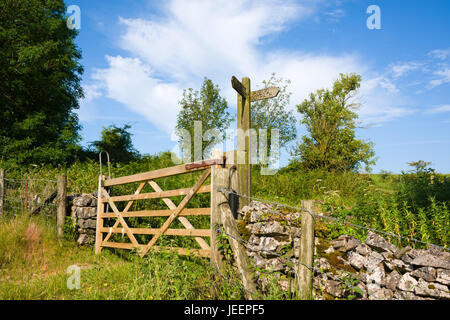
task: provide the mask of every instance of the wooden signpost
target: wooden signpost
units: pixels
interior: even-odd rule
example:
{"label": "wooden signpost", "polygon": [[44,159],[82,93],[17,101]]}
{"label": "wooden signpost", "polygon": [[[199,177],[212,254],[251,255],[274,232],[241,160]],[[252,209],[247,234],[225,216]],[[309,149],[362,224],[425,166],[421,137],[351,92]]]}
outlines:
{"label": "wooden signpost", "polygon": [[[277,96],[280,90],[276,87],[272,87],[252,92],[250,79],[247,77],[242,78],[242,82],[240,82],[234,75],[231,80],[232,87],[236,90],[238,101],[237,123],[238,127],[237,163],[238,179],[238,193],[251,198],[251,179],[250,146],[251,110],[251,102],[254,102],[265,99],[273,98]],[[250,198],[241,198],[239,202],[239,207],[241,208],[250,203]]]}

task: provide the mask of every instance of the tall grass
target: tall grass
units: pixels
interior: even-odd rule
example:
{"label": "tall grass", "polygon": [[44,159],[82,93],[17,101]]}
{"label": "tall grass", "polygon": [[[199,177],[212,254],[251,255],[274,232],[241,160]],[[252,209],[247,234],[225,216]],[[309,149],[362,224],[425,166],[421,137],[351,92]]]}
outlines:
{"label": "tall grass", "polygon": [[[401,178],[401,182],[396,184],[393,193],[381,190],[372,184],[367,184],[358,191],[357,200],[353,208],[345,208],[341,207],[335,210],[335,215],[350,222],[383,231],[397,235],[389,237],[391,241],[399,245],[409,245],[415,247],[426,247],[422,244],[401,238],[401,237],[410,238],[445,247],[450,245],[450,211],[449,205],[450,198],[447,192],[449,185],[440,184],[434,180],[422,176],[404,173]],[[367,230],[350,228],[344,226],[334,225],[332,235],[348,233],[364,238]]]}
{"label": "tall grass", "polygon": [[[13,299],[162,299],[243,299],[243,293],[241,287],[228,282],[216,274],[206,259],[190,256],[180,256],[170,253],[158,253],[150,252],[143,260],[134,253],[104,249],[101,255],[94,255],[91,247],[78,247],[72,242],[56,241],[54,229],[39,217],[29,218],[23,216],[0,221],[0,300]],[[68,278],[67,269],[71,264],[81,267],[81,289],[70,290],[67,285]]]}

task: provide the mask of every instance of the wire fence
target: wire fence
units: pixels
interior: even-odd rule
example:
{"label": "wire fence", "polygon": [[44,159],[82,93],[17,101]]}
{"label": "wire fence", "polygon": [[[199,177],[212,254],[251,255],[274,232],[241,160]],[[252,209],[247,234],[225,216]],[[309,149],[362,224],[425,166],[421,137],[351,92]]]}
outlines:
{"label": "wire fence", "polygon": [[53,219],[55,216],[57,205],[55,202],[57,187],[57,181],[53,180],[37,179],[16,179],[4,178],[4,184],[3,213],[4,217],[13,217],[26,214],[31,215],[39,214],[46,217],[48,219]]}
{"label": "wire fence", "polygon": [[[293,286],[289,285],[286,297],[299,298],[295,289],[294,290],[294,296],[292,296],[291,288],[295,288],[298,277],[298,266],[302,265],[312,271],[314,277],[326,276],[329,278],[330,274],[323,271],[317,264],[317,259],[321,257],[315,251],[313,266],[303,264],[294,256],[288,256],[284,253],[279,253],[261,248],[259,248],[249,241],[243,239],[232,235],[226,232],[222,226],[219,225],[214,227],[216,233],[231,238],[239,242],[249,253],[253,252],[261,254],[266,254],[273,258],[277,258],[283,265],[289,269],[288,275],[293,279],[289,280],[295,283]],[[412,238],[400,236],[396,234],[349,222],[344,220],[314,212],[310,210],[263,199],[239,194],[229,189],[220,188],[216,188],[218,191],[228,195],[232,194],[241,198],[245,198],[251,201],[256,201],[275,206],[271,208],[265,208],[270,212],[279,216],[280,214],[277,209],[282,208],[289,208],[299,213],[304,212],[309,213],[315,221],[322,220],[329,223],[337,223],[344,226],[362,229],[383,235],[399,238],[431,247],[438,248],[445,251],[450,251],[450,249],[431,243]],[[333,277],[332,280],[342,283],[348,291],[353,294],[360,291],[353,274],[342,269],[341,272]],[[253,295],[256,294],[247,290],[241,283],[226,275],[215,266],[211,264],[213,268],[221,277],[232,285],[238,286],[243,292],[247,291]],[[279,274],[281,272],[268,269],[262,270],[256,267],[254,261],[250,258],[251,265],[254,270],[258,270],[259,278],[262,274],[271,275]],[[288,220],[285,220],[288,227],[292,226]]]}
{"label": "wire fence", "polygon": [[367,230],[376,233],[404,240],[429,246],[438,248],[446,251],[450,251],[450,248],[448,248],[435,244],[408,237],[407,237],[392,233],[357,224],[330,216],[319,214],[306,209],[267,200],[254,197],[251,197],[233,192],[222,188],[217,188],[218,191],[224,193],[229,194],[233,194],[239,197],[245,198],[251,200],[255,200],[263,203],[275,205],[279,207],[283,207],[293,209],[299,212],[305,212],[310,214],[314,220],[319,219],[344,225],[344,226]]}

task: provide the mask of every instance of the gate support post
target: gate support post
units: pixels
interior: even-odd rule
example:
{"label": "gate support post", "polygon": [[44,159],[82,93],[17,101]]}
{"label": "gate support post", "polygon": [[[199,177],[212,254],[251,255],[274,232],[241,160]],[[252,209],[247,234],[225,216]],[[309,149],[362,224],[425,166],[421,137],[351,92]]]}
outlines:
{"label": "gate support post", "polygon": [[[299,263],[297,271],[298,279],[298,284],[300,299],[305,300],[310,300],[314,297],[312,296],[313,280],[313,274],[312,270],[313,266],[314,242],[314,219],[310,213],[302,211],[301,216],[301,231],[300,248]],[[311,200],[302,201],[302,209],[313,212],[314,206],[314,202]]]}
{"label": "gate support post", "polygon": [[104,204],[102,200],[102,195],[103,181],[105,180],[105,176],[101,175],[99,175],[98,187],[97,202],[97,210],[96,231],[95,252],[95,254],[99,254],[102,251],[103,233],[101,232],[101,228],[103,228],[103,218],[102,216],[104,212]]}
{"label": "gate support post", "polygon": [[[224,170],[220,165],[216,165],[211,167],[211,215],[210,219],[211,237],[210,245],[211,253],[211,262],[213,266],[220,270],[222,269],[222,260],[218,249],[217,242],[217,238],[218,234],[216,228],[217,227],[222,224],[219,203],[221,194],[216,188],[222,188],[226,186],[226,182],[223,174]],[[218,159],[222,157],[222,150],[213,150],[212,157],[214,159]]]}
{"label": "gate support post", "polygon": [[[255,283],[252,278],[248,260],[248,257],[245,246],[239,241],[240,237],[241,237],[238,230],[237,225],[225,194],[215,189],[215,208],[212,210],[218,212],[214,214],[220,214],[221,222],[226,233],[229,235],[228,240],[230,244],[242,283],[245,290],[245,295],[248,300],[252,300],[257,292]],[[230,168],[217,168],[215,177],[216,179],[214,184],[215,188],[222,188],[226,189],[230,180]]]}

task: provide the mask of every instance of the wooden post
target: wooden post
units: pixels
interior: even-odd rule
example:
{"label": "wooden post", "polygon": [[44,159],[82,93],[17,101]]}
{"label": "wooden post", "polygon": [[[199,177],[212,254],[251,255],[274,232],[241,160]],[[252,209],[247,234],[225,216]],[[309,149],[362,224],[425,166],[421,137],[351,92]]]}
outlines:
{"label": "wooden post", "polygon": [[96,231],[95,252],[95,254],[99,254],[102,251],[103,233],[100,231],[103,227],[103,220],[102,216],[104,212],[104,204],[102,200],[102,195],[103,181],[105,180],[105,176],[100,175],[99,178],[98,184],[97,205],[97,210]]}
{"label": "wooden post", "polygon": [[24,193],[24,199],[25,213],[28,213],[28,178],[27,176],[25,180]]}
{"label": "wooden post", "polygon": [[67,176],[64,174],[58,177],[57,186],[58,192],[57,190],[58,194],[57,200],[58,198],[57,217],[57,235],[60,240],[63,236],[63,226],[65,222],[67,202]]}
{"label": "wooden post", "polygon": [[[217,245],[217,238],[218,234],[216,230],[216,227],[222,224],[221,219],[221,214],[219,204],[221,194],[216,188],[226,188],[226,183],[224,175],[224,169],[220,165],[216,165],[211,167],[211,215],[210,219],[211,237],[210,245],[211,251],[211,262],[213,266],[220,270],[222,269],[222,261]],[[219,150],[213,150],[212,159],[223,157],[222,156],[222,152]]]}
{"label": "wooden post", "polygon": [[[248,197],[251,197],[251,180],[250,147],[251,109],[251,101],[250,97],[251,91],[251,83],[249,77],[244,77],[242,80],[242,84],[244,88],[246,96],[238,95],[238,110],[237,114],[238,134],[237,138],[238,142],[237,167],[239,183],[239,188],[237,192]],[[250,199],[246,198],[240,198],[240,208],[250,203]]]}
{"label": "wooden post", "polygon": [[[302,211],[301,216],[302,218],[301,229],[300,252],[298,269],[298,284],[300,299],[305,300],[312,300],[313,276],[312,270],[313,266],[314,242],[314,220],[310,213]],[[302,201],[302,209],[313,212],[314,208],[314,203],[311,199],[306,201]],[[310,266],[310,269],[306,266]]]}
{"label": "wooden post", "polygon": [[4,213],[4,207],[5,189],[5,171],[4,169],[0,169],[0,218],[2,218]]}
{"label": "wooden post", "polygon": [[[242,243],[237,240],[241,238],[234,218],[226,197],[222,192],[216,192],[216,202],[218,206],[218,209],[221,215],[221,221],[226,232],[229,236],[228,238],[238,269],[245,291],[246,297],[247,299],[252,300],[257,291],[256,286],[252,278],[248,260],[248,256],[245,248]],[[224,184],[225,187],[228,186],[230,172],[230,168],[221,168],[216,170],[216,186],[220,183]]]}

